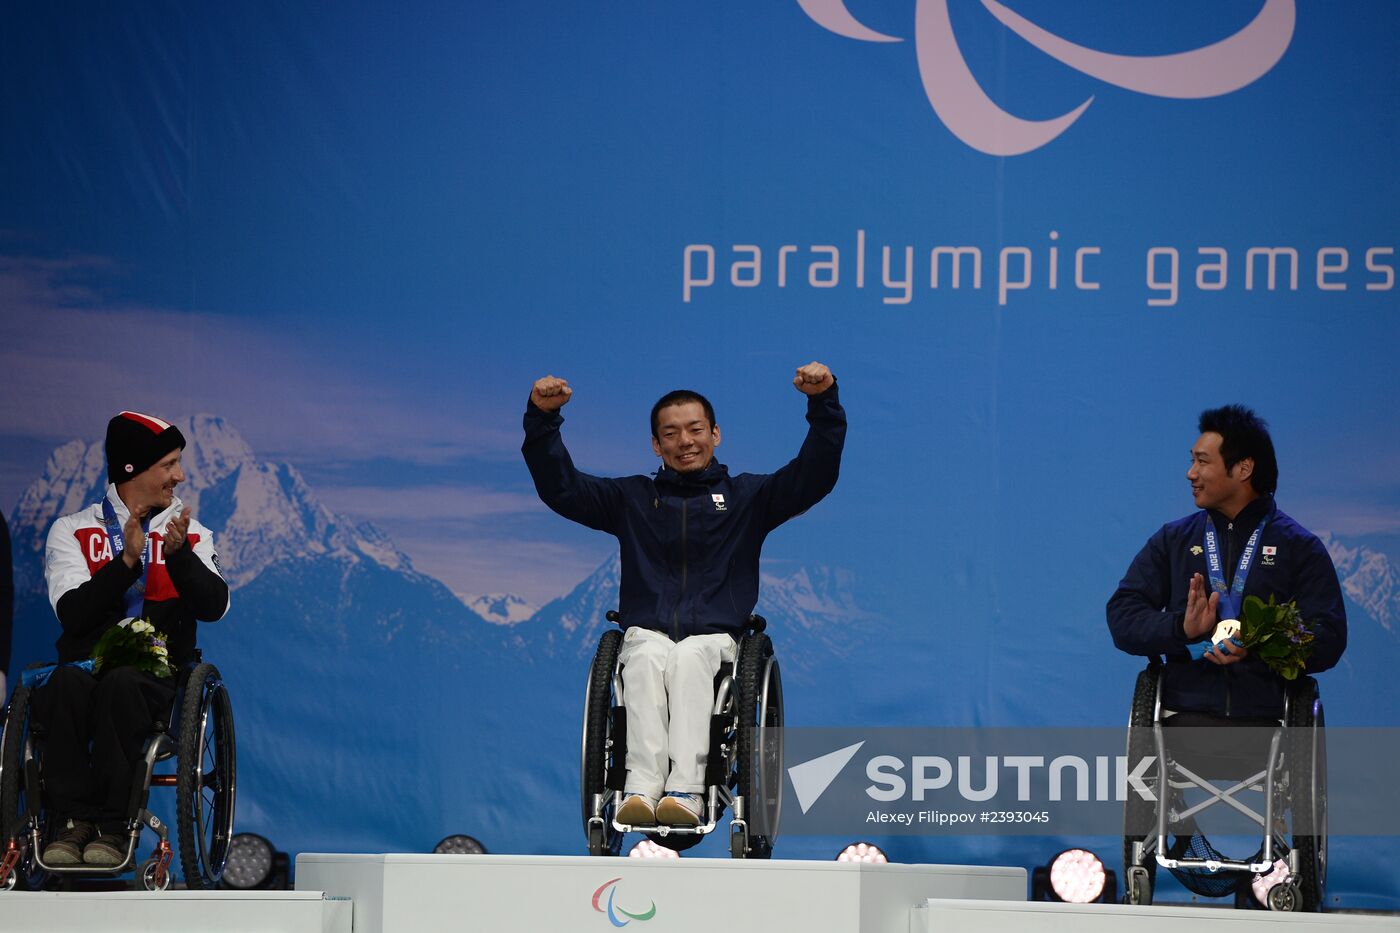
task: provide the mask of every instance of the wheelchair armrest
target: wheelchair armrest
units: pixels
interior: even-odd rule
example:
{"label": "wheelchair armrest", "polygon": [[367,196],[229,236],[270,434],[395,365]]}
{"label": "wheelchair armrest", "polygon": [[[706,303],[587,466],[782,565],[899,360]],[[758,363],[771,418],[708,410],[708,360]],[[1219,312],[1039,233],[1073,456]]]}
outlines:
{"label": "wheelchair armrest", "polygon": [[615,610],[608,610],[605,614],[606,620],[621,625],[621,616],[619,612]]}

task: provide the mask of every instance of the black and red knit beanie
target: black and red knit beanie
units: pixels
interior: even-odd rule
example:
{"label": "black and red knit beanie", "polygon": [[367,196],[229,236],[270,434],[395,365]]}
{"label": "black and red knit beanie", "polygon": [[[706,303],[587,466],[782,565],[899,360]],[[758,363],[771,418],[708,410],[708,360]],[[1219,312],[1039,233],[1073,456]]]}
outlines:
{"label": "black and red knit beanie", "polygon": [[171,451],[186,446],[185,438],[176,426],[153,416],[124,410],[108,422],[105,445],[109,481],[116,485],[132,479],[153,465]]}

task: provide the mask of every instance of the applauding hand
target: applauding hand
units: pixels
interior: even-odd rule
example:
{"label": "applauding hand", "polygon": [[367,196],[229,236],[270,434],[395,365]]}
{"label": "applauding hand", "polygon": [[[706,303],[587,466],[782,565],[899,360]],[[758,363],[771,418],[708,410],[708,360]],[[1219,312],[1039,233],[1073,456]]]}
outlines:
{"label": "applauding hand", "polygon": [[146,536],[142,527],[142,520],[144,513],[132,513],[124,524],[122,532],[124,543],[121,559],[129,568],[135,568],[140,564],[144,555],[146,543]]}
{"label": "applauding hand", "polygon": [[164,553],[169,554],[178,551],[185,543],[192,513],[190,507],[185,507],[179,515],[173,518],[167,523],[163,537],[163,547]]}

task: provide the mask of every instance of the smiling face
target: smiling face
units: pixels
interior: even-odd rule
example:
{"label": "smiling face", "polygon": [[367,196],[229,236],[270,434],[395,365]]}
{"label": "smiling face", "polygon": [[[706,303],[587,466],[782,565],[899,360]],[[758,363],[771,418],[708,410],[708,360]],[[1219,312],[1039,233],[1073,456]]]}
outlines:
{"label": "smiling face", "polygon": [[122,499],[133,512],[148,508],[154,514],[169,507],[173,501],[175,488],[186,479],[181,463],[182,449],[177,448],[164,456],[153,465],[128,481],[118,486],[118,492]]}
{"label": "smiling face", "polygon": [[707,467],[713,457],[713,452],[720,442],[720,432],[717,426],[711,424],[700,402],[688,401],[659,409],[657,416],[656,432],[652,439],[653,452],[662,459],[665,465],[680,473],[692,473]]}
{"label": "smiling face", "polygon": [[1250,480],[1254,465],[1253,458],[1245,458],[1227,470],[1221,452],[1222,436],[1214,432],[1206,432],[1199,437],[1191,452],[1191,464],[1186,476],[1191,485],[1195,503],[1199,508],[1219,510],[1232,518],[1257,495]]}

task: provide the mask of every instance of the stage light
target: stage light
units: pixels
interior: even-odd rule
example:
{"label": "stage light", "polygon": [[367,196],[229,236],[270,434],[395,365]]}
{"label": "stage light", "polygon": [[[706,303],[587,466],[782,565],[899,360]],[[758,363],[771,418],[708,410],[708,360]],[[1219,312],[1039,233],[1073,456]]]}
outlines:
{"label": "stage light", "polygon": [[232,837],[221,882],[223,887],[241,890],[266,889],[287,889],[289,877],[289,857],[284,853],[277,851],[270,841],[259,835],[251,833],[241,833]]}
{"label": "stage light", "polygon": [[835,860],[839,862],[860,862],[878,864],[888,863],[888,859],[881,849],[875,845],[862,842],[850,844],[838,854]]}
{"label": "stage light", "polygon": [[681,857],[679,852],[660,845],[648,839],[642,839],[628,853],[628,858],[648,858],[677,859]]}
{"label": "stage light", "polygon": [[487,854],[487,850],[481,842],[473,837],[463,834],[454,834],[446,837],[437,843],[433,850],[433,854],[469,855],[482,854]]}
{"label": "stage light", "polygon": [[1032,874],[1032,900],[1051,900],[1070,903],[1092,903],[1111,899],[1116,888],[1116,875],[1111,871],[1106,870],[1101,859],[1090,851],[1078,848],[1065,850],[1056,855],[1047,866],[1037,867]]}
{"label": "stage light", "polygon": [[1271,888],[1275,885],[1289,881],[1290,873],[1286,862],[1280,859],[1275,861],[1272,870],[1266,875],[1254,875],[1251,884],[1252,892],[1260,905],[1268,908],[1268,895]]}

